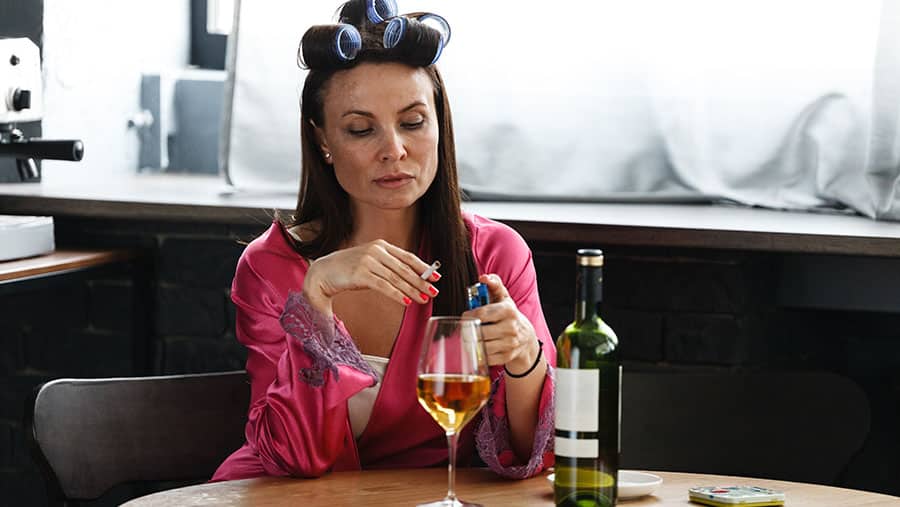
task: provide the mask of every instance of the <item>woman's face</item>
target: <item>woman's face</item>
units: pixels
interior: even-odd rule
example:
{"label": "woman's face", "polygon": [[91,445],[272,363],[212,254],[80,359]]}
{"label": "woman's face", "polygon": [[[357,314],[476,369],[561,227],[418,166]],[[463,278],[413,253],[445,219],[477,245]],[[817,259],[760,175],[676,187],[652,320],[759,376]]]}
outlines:
{"label": "woman's face", "polygon": [[425,70],[395,63],[366,63],[334,75],[324,90],[324,124],[316,129],[320,147],[335,172],[338,182],[349,195],[358,211],[363,211],[367,208],[398,209],[410,207],[427,191],[437,172],[439,131],[432,82]]}

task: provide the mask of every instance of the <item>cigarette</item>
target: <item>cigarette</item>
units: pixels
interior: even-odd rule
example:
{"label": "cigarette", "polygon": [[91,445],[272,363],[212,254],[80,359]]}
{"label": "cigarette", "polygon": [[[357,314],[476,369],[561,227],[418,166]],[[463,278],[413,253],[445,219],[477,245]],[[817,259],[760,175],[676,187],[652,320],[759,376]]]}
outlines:
{"label": "cigarette", "polygon": [[421,279],[426,280],[430,279],[430,278],[435,271],[441,267],[440,261],[436,260],[426,269],[426,271],[421,275]]}

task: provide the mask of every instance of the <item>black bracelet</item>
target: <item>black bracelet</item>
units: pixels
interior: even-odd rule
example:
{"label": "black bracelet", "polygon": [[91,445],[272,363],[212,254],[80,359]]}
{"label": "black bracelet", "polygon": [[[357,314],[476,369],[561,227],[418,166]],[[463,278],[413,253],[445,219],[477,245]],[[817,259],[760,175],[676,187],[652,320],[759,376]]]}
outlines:
{"label": "black bracelet", "polygon": [[521,378],[525,377],[531,373],[539,364],[542,356],[542,343],[538,339],[539,352],[537,356],[535,361],[529,369],[523,373],[519,374],[513,374],[504,366],[505,373],[510,377],[515,378]]}

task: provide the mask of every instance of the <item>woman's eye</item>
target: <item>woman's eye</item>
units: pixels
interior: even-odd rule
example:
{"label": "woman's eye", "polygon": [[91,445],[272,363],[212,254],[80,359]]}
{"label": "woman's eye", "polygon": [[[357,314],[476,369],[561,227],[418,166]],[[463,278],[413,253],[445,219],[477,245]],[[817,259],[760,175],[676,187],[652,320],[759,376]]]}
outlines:
{"label": "woman's eye", "polygon": [[412,122],[408,122],[400,124],[405,128],[408,129],[416,129],[421,127],[424,123],[424,119],[419,119],[418,121]]}
{"label": "woman's eye", "polygon": [[348,129],[348,133],[349,133],[354,136],[361,137],[365,136],[372,132],[372,128],[368,128],[366,129]]}

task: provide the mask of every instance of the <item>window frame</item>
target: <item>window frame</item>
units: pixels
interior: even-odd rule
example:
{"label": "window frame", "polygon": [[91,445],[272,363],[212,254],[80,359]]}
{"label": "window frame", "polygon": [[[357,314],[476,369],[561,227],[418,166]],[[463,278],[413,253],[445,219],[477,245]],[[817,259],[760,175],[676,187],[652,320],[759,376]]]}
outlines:
{"label": "window frame", "polygon": [[207,28],[209,0],[191,0],[190,11],[190,64],[205,69],[224,70],[225,66],[227,42],[227,35],[210,33]]}

